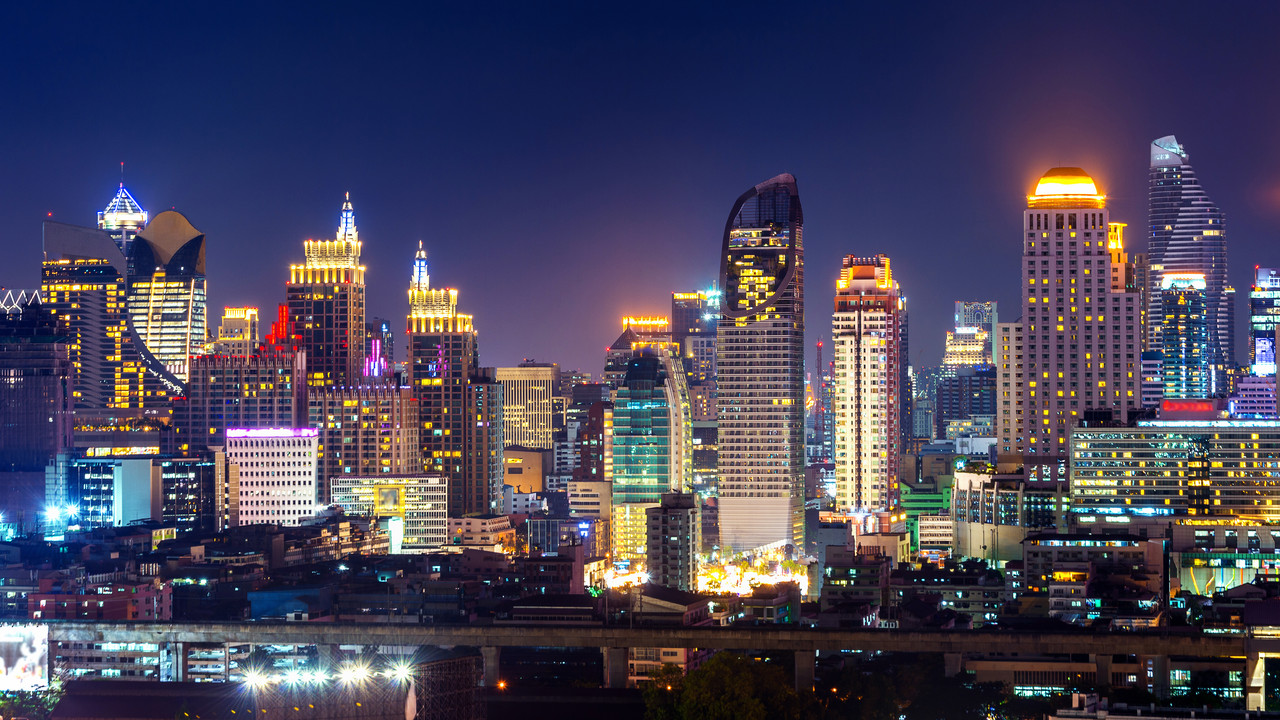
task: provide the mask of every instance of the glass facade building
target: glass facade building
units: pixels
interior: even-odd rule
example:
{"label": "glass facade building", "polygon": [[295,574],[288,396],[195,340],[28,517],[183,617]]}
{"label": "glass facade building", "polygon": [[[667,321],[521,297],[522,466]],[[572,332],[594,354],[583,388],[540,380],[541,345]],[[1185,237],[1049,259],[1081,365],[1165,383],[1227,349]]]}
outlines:
{"label": "glass facade building", "polygon": [[[1161,318],[1163,277],[1168,273],[1202,273],[1206,280],[1205,300],[1209,339],[1210,364],[1214,368],[1209,390],[1214,394],[1227,391],[1226,372],[1234,364],[1234,289],[1228,284],[1225,216],[1207,195],[1201,186],[1184,148],[1172,135],[1154,140],[1150,147],[1149,193],[1148,292],[1148,318]],[[1161,350],[1161,328],[1156,322],[1148,322],[1149,349]]]}
{"label": "glass facade building", "polygon": [[804,337],[803,214],[794,176],[783,173],[748,190],[733,204],[723,236],[720,279],[723,296],[716,348],[720,543],[722,553],[733,553],[769,545],[804,547]]}
{"label": "glass facade building", "polygon": [[1267,376],[1276,374],[1277,327],[1280,326],[1280,269],[1255,267],[1255,279],[1250,294],[1250,338],[1251,368],[1254,375]]}
{"label": "glass facade building", "polygon": [[175,211],[165,211],[155,216],[128,244],[129,291],[128,308],[130,322],[149,354],[171,374],[182,382],[187,382],[189,357],[202,354],[207,335],[206,316],[205,235],[194,228],[184,215]]}
{"label": "glass facade building", "polygon": [[1197,273],[1164,273],[1161,291],[1162,300],[1161,327],[1163,397],[1170,399],[1205,398],[1209,396],[1210,378],[1209,328],[1206,315],[1205,277]]}

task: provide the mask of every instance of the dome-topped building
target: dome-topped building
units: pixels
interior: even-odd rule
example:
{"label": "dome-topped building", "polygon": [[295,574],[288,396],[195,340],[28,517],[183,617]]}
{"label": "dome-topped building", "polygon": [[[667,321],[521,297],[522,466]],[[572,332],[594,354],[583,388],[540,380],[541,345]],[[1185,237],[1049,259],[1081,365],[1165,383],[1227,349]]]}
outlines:
{"label": "dome-topped building", "polygon": [[1050,207],[1080,207],[1101,208],[1105,207],[1106,196],[1098,191],[1097,185],[1093,178],[1082,169],[1077,167],[1054,167],[1047,172],[1039,179],[1034,193],[1028,196],[1028,204],[1029,208]]}

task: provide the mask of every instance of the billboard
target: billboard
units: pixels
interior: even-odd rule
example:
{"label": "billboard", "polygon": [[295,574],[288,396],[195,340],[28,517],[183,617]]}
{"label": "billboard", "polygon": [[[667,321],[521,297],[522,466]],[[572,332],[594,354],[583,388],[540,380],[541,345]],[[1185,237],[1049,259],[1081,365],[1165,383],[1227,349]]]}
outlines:
{"label": "billboard", "polygon": [[48,626],[37,624],[0,624],[0,692],[43,690],[48,687],[48,660],[49,638]]}

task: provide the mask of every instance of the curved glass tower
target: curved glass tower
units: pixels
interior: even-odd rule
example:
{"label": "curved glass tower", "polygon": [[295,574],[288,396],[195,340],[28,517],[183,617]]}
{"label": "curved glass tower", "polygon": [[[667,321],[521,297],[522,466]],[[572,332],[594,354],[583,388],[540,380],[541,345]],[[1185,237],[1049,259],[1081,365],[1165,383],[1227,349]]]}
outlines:
{"label": "curved glass tower", "polygon": [[1170,135],[1153,141],[1150,147],[1149,218],[1148,336],[1151,349],[1162,349],[1162,324],[1156,319],[1162,316],[1162,286],[1165,273],[1197,273],[1205,276],[1205,309],[1209,335],[1209,362],[1212,368],[1209,393],[1218,394],[1227,390],[1225,377],[1227,368],[1234,365],[1234,289],[1228,285],[1225,216],[1205,193],[1197,178],[1184,148]]}
{"label": "curved glass tower", "polygon": [[717,334],[720,546],[723,553],[735,553],[765,546],[804,546],[804,422],[803,390],[804,333],[802,211],[794,176],[783,173],[746,191],[735,202],[725,227],[721,256],[720,285],[724,292]]}

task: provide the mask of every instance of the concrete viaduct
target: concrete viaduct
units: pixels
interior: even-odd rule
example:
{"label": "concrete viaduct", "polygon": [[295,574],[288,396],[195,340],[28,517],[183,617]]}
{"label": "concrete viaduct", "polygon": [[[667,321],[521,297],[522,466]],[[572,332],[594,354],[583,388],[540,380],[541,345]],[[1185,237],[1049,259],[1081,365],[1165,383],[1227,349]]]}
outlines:
{"label": "concrete viaduct", "polygon": [[380,644],[479,648],[484,661],[486,684],[496,683],[502,647],[599,647],[605,655],[605,686],[624,687],[627,679],[627,649],[634,647],[667,647],[795,653],[797,689],[812,690],[816,654],[852,651],[942,654],[948,673],[959,672],[964,654],[1032,657],[1057,654],[1088,655],[1097,663],[1099,677],[1108,677],[1114,655],[1131,655],[1154,660],[1158,679],[1163,666],[1163,685],[1157,680],[1157,692],[1168,687],[1168,657],[1239,658],[1245,663],[1245,690],[1249,710],[1261,708],[1265,672],[1261,658],[1280,655],[1280,637],[1151,631],[1139,632],[1037,632],[1002,630],[932,631],[819,629],[786,626],[692,627],[562,626],[499,624],[478,626],[330,623],[192,623],[48,621],[51,642],[243,643],[331,646]]}

